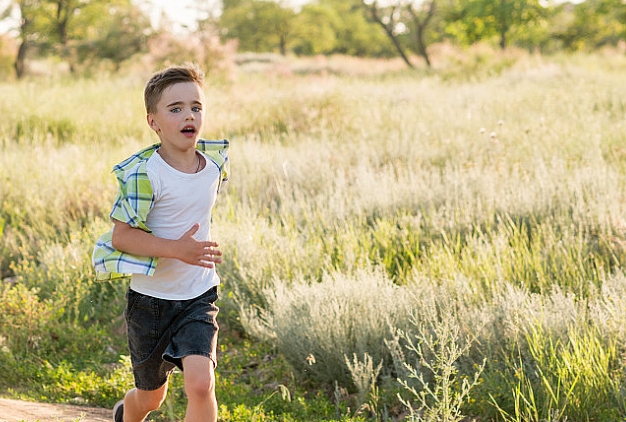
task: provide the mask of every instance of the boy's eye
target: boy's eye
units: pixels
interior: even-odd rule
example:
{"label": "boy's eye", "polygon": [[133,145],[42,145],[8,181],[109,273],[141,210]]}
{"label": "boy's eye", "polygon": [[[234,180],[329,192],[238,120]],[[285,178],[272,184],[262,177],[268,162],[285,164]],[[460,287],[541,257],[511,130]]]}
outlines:
{"label": "boy's eye", "polygon": [[181,111],[180,107],[175,107],[170,110],[173,113],[177,113]]}
{"label": "boy's eye", "polygon": [[201,110],[201,108],[197,106],[193,106],[195,107],[192,107],[192,111],[195,112],[200,112]]}

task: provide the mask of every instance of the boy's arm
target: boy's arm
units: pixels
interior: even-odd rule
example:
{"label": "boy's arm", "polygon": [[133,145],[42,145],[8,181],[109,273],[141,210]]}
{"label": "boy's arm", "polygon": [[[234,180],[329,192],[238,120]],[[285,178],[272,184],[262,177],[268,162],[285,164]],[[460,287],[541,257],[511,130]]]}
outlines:
{"label": "boy's arm", "polygon": [[135,255],[152,257],[173,258],[178,259],[188,264],[211,268],[217,263],[221,263],[221,251],[215,248],[219,245],[212,241],[199,241],[192,237],[199,228],[198,222],[178,239],[174,240],[159,238],[140,229],[115,219],[112,237],[112,246],[120,251]]}

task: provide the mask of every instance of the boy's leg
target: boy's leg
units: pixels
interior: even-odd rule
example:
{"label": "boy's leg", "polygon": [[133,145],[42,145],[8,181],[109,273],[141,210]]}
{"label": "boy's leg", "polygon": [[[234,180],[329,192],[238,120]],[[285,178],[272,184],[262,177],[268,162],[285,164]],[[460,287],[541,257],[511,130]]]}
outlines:
{"label": "boy's leg", "polygon": [[216,422],[218,409],[215,391],[214,363],[210,358],[198,355],[190,355],[182,359],[185,389],[188,399],[188,403],[186,417],[186,422]]}
{"label": "boy's leg", "polygon": [[168,387],[168,383],[165,383],[162,387],[156,390],[148,391],[135,388],[127,392],[124,399],[124,422],[143,422],[150,412],[158,409],[166,398]]}

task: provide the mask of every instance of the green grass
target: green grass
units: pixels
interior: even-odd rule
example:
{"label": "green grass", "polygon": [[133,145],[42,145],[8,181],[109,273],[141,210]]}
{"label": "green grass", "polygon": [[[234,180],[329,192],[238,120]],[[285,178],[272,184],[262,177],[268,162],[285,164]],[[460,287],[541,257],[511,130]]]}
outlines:
{"label": "green grass", "polygon": [[[220,347],[217,386],[222,421],[365,421],[382,420],[621,421],[626,415],[624,384],[626,285],[622,269],[626,261],[626,84],[623,77],[626,61],[622,55],[544,57],[493,53],[493,73],[468,60],[445,64],[430,72],[305,74],[244,73],[208,85],[208,138],[230,138],[233,176],[219,199],[214,217],[214,235],[223,248]],[[142,106],[143,74],[61,81],[51,85],[38,79],[0,86],[2,119],[0,136],[0,395],[55,402],[78,402],[109,407],[132,385],[122,322],[125,281],[95,282],[89,259],[95,238],[110,227],[107,217],[116,188],[110,167],[133,151],[156,141],[144,121]],[[155,421],[182,420],[185,402],[181,374],[175,375],[164,407],[150,417]]]}

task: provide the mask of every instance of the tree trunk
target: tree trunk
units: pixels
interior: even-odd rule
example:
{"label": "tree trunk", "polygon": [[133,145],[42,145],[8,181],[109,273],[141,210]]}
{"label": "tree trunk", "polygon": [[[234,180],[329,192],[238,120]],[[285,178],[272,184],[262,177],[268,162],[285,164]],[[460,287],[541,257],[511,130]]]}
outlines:
{"label": "tree trunk", "polygon": [[499,22],[500,41],[499,43],[501,50],[505,50],[507,45],[507,40],[506,35],[508,31],[509,25],[508,18],[509,20],[509,5],[506,0],[501,0],[500,4],[499,17],[500,15]]}
{"label": "tree trunk", "polygon": [[426,45],[425,45],[423,37],[424,28],[421,26],[419,26],[417,32],[417,47],[419,55],[423,57],[426,63],[428,68],[430,68],[431,64]]}
{"label": "tree trunk", "polygon": [[392,30],[386,26],[383,22],[378,22],[385,30],[385,31],[393,43],[401,57],[408,67],[413,69],[414,65],[410,61],[408,57],[396,36],[394,35]]}
{"label": "tree trunk", "polygon": [[421,21],[416,10],[410,5],[408,9],[413,19],[414,24],[416,28],[416,49],[419,55],[424,58],[428,68],[430,68],[431,64],[427,49],[426,43],[424,39],[424,32],[433,16],[435,11],[435,0],[431,0],[428,11],[423,21]]}
{"label": "tree trunk", "polygon": [[383,29],[393,43],[397,51],[403,60],[409,68],[414,69],[414,65],[410,61],[399,41],[393,32],[393,21],[386,25],[378,15],[376,1],[371,6],[370,10],[373,18]]}
{"label": "tree trunk", "polygon": [[279,47],[280,49],[280,53],[282,56],[286,56],[287,54],[287,47],[286,49],[287,43],[287,36],[284,34],[280,34],[280,43]]}
{"label": "tree trunk", "polygon": [[75,74],[75,65],[74,60],[69,42],[69,37],[68,32],[69,22],[74,13],[82,7],[79,2],[78,4],[71,1],[61,0],[57,0],[56,21],[56,31],[60,44],[60,55],[69,65],[70,72]]}
{"label": "tree trunk", "polygon": [[22,41],[18,49],[18,51],[14,65],[15,72],[18,79],[22,78],[24,76],[26,69],[25,59],[28,46],[26,41]]}

